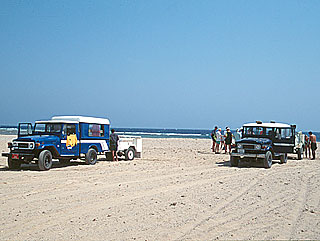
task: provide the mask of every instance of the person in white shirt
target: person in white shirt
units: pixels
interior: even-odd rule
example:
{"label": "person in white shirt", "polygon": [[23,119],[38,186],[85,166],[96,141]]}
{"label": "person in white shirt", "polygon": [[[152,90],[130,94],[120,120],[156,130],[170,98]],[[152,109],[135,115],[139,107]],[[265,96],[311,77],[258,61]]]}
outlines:
{"label": "person in white shirt", "polygon": [[221,128],[219,128],[216,132],[216,146],[215,153],[220,153],[219,150],[221,139]]}

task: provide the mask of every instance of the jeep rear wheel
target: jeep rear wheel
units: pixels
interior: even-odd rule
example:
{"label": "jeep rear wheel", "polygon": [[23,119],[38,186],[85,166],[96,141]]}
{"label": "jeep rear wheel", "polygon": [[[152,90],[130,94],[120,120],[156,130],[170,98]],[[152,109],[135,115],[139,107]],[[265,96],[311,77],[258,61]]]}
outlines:
{"label": "jeep rear wheel", "polygon": [[91,165],[92,165],[96,164],[97,160],[97,153],[95,149],[91,148],[90,148],[86,154],[85,159],[86,164]]}
{"label": "jeep rear wheel", "polygon": [[17,160],[12,160],[12,158],[10,157],[8,157],[8,165],[9,169],[13,170],[17,170],[21,168],[21,161]]}
{"label": "jeep rear wheel", "polygon": [[48,170],[52,167],[52,155],[50,151],[48,150],[44,150],[40,153],[39,157],[38,164],[39,169],[43,171]]}
{"label": "jeep rear wheel", "polygon": [[280,163],[282,164],[287,163],[287,153],[286,153],[282,155],[281,155],[280,159]]}
{"label": "jeep rear wheel", "polygon": [[263,164],[264,166],[264,168],[270,168],[272,164],[272,153],[269,151],[268,150],[265,156]]}

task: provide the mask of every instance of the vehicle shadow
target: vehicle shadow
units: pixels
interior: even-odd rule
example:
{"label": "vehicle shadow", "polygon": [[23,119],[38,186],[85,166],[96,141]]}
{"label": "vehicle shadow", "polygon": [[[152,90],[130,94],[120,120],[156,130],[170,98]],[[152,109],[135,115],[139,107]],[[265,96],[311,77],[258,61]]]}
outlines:
{"label": "vehicle shadow", "polygon": [[[235,168],[265,168],[261,165],[263,164],[255,163],[246,162],[242,162]],[[230,162],[231,161],[220,161],[222,162],[217,162],[215,163],[219,166],[224,166],[232,168],[233,168],[235,167],[231,167]],[[278,162],[273,162],[272,165],[279,164],[280,166],[280,163]]]}
{"label": "vehicle shadow", "polygon": [[[38,166],[36,163],[33,163],[29,164],[22,164],[20,169],[9,169],[8,166],[2,165],[0,165],[0,172],[3,171],[19,172],[20,171],[40,171]],[[53,160],[53,164],[51,168],[51,169],[55,169],[64,168],[70,166],[83,166],[87,165],[84,160],[73,160],[66,164],[63,164],[61,163],[57,160]],[[104,157],[105,158],[98,158],[97,163],[102,162],[113,162],[113,160],[110,160]],[[119,161],[127,161],[123,158],[119,158]]]}

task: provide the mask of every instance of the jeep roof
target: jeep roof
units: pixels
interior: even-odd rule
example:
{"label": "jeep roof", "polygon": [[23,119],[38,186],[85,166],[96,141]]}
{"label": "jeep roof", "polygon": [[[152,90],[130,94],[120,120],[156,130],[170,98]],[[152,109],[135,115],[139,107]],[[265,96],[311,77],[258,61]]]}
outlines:
{"label": "jeep roof", "polygon": [[276,128],[291,128],[292,126],[288,124],[280,123],[275,123],[273,122],[269,123],[257,122],[255,123],[248,123],[243,125],[243,127],[259,127]]}

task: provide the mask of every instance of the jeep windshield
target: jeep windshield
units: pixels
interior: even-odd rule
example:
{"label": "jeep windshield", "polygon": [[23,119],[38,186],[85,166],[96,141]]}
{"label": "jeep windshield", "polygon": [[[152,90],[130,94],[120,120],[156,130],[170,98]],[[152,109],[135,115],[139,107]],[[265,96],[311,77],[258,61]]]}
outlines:
{"label": "jeep windshield", "polygon": [[34,129],[34,133],[37,134],[60,134],[61,132],[61,128],[62,124],[52,123],[36,123]]}
{"label": "jeep windshield", "polygon": [[250,137],[263,138],[267,137],[271,138],[274,134],[274,128],[266,127],[256,126],[250,127],[250,126],[248,127],[244,127],[243,130],[243,137]]}

